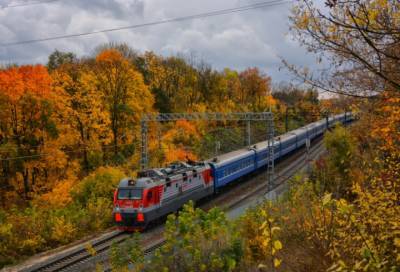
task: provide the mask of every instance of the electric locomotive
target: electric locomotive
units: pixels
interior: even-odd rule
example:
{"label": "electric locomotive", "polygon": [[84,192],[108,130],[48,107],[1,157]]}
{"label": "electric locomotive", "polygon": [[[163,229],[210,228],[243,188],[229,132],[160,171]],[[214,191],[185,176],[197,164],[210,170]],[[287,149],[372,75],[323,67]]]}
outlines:
{"label": "electric locomotive", "polygon": [[139,173],[137,179],[129,178],[122,179],[114,195],[114,207],[113,214],[115,222],[120,229],[127,230],[137,230],[144,229],[151,222],[168,214],[177,210],[191,199],[195,201],[213,193],[213,179],[210,166],[203,162],[175,162],[164,168],[159,168],[146,170]]}

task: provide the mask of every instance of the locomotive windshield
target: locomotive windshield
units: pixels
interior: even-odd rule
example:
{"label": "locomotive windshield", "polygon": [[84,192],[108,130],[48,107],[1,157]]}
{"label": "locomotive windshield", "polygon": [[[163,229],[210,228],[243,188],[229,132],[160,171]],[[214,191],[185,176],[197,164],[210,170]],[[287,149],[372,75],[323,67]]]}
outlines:
{"label": "locomotive windshield", "polygon": [[119,189],[118,192],[118,199],[121,200],[128,200],[141,199],[142,197],[142,189]]}

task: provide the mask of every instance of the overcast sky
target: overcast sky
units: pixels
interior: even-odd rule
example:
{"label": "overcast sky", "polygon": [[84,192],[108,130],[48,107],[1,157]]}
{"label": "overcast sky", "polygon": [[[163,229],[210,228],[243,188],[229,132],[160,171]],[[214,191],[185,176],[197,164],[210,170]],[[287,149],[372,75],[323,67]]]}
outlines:
{"label": "overcast sky", "polygon": [[[125,42],[133,48],[142,52],[149,50],[165,56],[180,53],[188,54],[193,53],[218,69],[226,67],[242,70],[248,67],[258,67],[272,77],[273,82],[288,81],[292,78],[284,69],[278,70],[282,66],[279,56],[283,57],[292,64],[310,66],[314,63],[315,58],[309,54],[290,38],[288,16],[292,7],[288,4],[232,14],[128,30],[97,34],[91,36],[5,47],[0,47],[0,64],[19,63],[46,63],[48,55],[55,49],[74,52],[78,57],[92,54],[95,47],[103,43],[112,42]],[[264,1],[266,0],[123,0],[62,0],[46,3],[21,7],[6,7],[31,1],[0,0],[0,43],[4,43],[105,29],[156,21],[217,10],[243,6]],[[32,2],[45,0],[32,0]]]}

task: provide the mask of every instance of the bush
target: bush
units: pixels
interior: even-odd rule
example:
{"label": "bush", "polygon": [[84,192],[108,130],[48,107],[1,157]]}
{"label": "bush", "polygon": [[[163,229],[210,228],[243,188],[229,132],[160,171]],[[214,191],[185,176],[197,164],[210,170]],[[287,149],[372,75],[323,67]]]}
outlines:
{"label": "bush", "polygon": [[[30,256],[44,250],[68,243],[95,231],[102,230],[111,225],[112,219],[111,215],[112,207],[113,193],[119,181],[124,177],[124,173],[117,168],[99,168],[96,172],[85,178],[71,189],[72,201],[69,200],[69,190],[70,188],[69,183],[60,183],[59,190],[54,190],[45,197],[39,198],[34,202],[32,202],[32,206],[21,210],[14,209],[0,214],[0,266],[11,264],[25,256]],[[109,211],[109,216],[105,216],[104,211]],[[66,193],[63,189],[68,189]]]}
{"label": "bush", "polygon": [[71,193],[73,198],[73,201],[78,203],[85,207],[92,199],[96,199],[102,197],[111,200],[113,199],[113,194],[120,180],[126,176],[120,169],[109,167],[101,167],[92,174],[85,178],[73,189]]}
{"label": "bush", "polygon": [[[335,197],[342,197],[348,195],[351,188],[352,182],[350,171],[352,167],[356,145],[354,140],[350,133],[342,126],[339,123],[331,132],[327,132],[324,138],[324,143],[329,155],[326,160],[327,163],[323,170],[324,178],[320,177],[317,179],[323,182],[323,189],[333,193]],[[328,174],[328,179],[326,179],[326,174]]]}
{"label": "bush", "polygon": [[100,230],[110,226],[112,222],[112,214],[113,202],[108,198],[100,197],[98,198],[91,198],[88,202],[86,208],[87,214],[87,218],[90,223],[90,230]]}
{"label": "bush", "polygon": [[240,235],[219,209],[215,208],[206,213],[200,209],[195,209],[192,203],[187,204],[184,207],[177,218],[174,214],[169,216],[166,225],[165,233],[166,243],[156,252],[151,264],[144,271],[232,271],[237,267],[242,255]]}
{"label": "bush", "polygon": [[52,240],[53,240],[59,243],[65,243],[69,242],[73,240],[77,233],[77,229],[76,228],[72,223],[72,222],[63,216],[61,217],[56,217],[54,221],[54,225],[52,227],[52,231],[51,236]]}

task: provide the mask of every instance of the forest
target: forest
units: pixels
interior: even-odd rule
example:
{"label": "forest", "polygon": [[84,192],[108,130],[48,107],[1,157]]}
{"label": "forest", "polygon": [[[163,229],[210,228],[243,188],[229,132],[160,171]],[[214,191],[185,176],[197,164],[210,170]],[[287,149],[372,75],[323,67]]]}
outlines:
{"label": "forest", "polygon": [[[152,112],[259,112],[271,108],[275,117],[277,135],[333,113],[349,110],[356,112],[359,120],[349,128],[337,127],[325,135],[324,142],[327,154],[314,163],[310,176],[297,176],[291,180],[290,190],[276,202],[268,202],[249,210],[238,220],[228,221],[225,214],[217,208],[205,212],[189,204],[177,215],[171,215],[166,222],[166,243],[151,260],[146,260],[138,245],[138,236],[125,248],[113,247],[111,260],[114,271],[134,270],[141,271],[323,271],[398,271],[400,267],[400,74],[399,49],[400,5],[398,1],[382,0],[348,1],[327,0],[325,13],[308,0],[302,0],[296,5],[290,18],[291,32],[297,41],[318,57],[329,60],[330,71],[319,78],[312,77],[307,70],[284,62],[287,69],[309,86],[285,84],[273,85],[271,78],[256,67],[240,71],[232,69],[216,70],[202,60],[186,55],[162,56],[152,52],[139,53],[125,44],[106,44],[98,46],[92,55],[78,58],[73,52],[53,51],[46,64],[10,65],[0,68],[0,260],[0,267],[18,262],[38,253],[111,228],[112,194],[120,178],[137,173],[140,157],[140,121],[142,114]],[[232,122],[218,123],[180,121],[150,128],[150,166],[155,167],[176,160],[208,158],[216,152],[225,152],[246,144],[244,124]],[[265,139],[265,128],[260,124],[253,124],[253,142]],[[329,99],[318,99],[320,90],[336,95]],[[221,141],[219,151],[215,147],[217,141]]]}
{"label": "forest", "polygon": [[[106,44],[98,47],[93,57],[77,58],[73,53],[55,51],[49,57],[47,65],[11,65],[0,70],[0,103],[2,109],[0,119],[1,221],[1,264],[7,264],[44,250],[58,246],[111,227],[112,194],[120,179],[128,175],[134,175],[139,168],[140,152],[140,122],[142,114],[154,112],[234,112],[263,111],[273,105],[280,133],[320,118],[336,104],[341,105],[342,101],[319,101],[317,92],[311,90],[302,90],[288,84],[282,84],[272,93],[271,79],[257,68],[250,68],[241,72],[228,69],[221,71],[214,70],[207,64],[185,56],[162,57],[150,52],[140,54],[124,44]],[[228,122],[221,124],[202,121],[191,122],[179,121],[173,124],[150,128],[150,166],[161,166],[176,160],[209,158],[214,155],[216,142],[219,138],[220,152],[226,152],[245,145],[245,133],[243,124]],[[252,132],[253,142],[265,140],[265,124],[254,124]],[[104,210],[110,210],[109,216],[101,216]]]}

